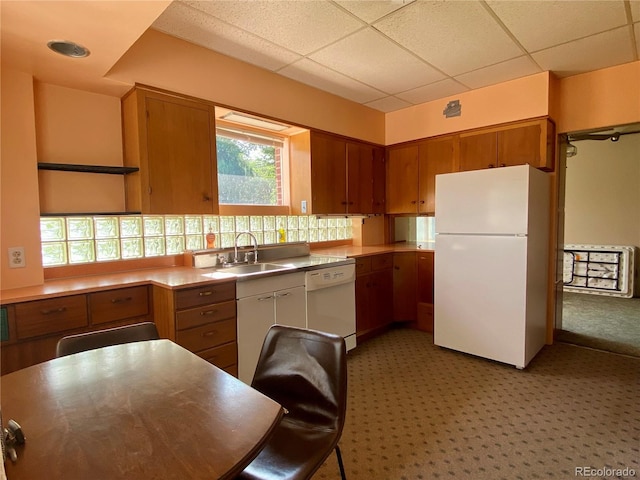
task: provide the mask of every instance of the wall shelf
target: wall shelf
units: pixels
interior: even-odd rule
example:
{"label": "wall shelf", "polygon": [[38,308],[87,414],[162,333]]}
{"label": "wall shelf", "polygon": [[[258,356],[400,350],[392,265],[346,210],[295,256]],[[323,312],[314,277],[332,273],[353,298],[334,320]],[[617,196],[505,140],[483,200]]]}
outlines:
{"label": "wall shelf", "polygon": [[38,170],[45,170],[76,172],[91,173],[108,174],[125,175],[139,171],[138,167],[103,166],[99,165],[64,164],[56,163],[38,162]]}

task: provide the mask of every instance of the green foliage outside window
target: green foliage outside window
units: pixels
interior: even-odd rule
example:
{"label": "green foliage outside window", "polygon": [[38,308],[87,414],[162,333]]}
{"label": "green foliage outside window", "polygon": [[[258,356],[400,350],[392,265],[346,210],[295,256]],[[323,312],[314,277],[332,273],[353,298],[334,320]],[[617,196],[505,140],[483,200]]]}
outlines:
{"label": "green foliage outside window", "polygon": [[276,151],[276,147],[219,136],[216,137],[217,151],[219,203],[227,204],[277,205]]}

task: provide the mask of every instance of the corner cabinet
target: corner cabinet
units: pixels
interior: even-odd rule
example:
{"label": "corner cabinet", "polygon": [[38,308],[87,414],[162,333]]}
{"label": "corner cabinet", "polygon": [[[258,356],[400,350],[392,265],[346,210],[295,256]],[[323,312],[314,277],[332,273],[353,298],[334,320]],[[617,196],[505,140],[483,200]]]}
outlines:
{"label": "corner cabinet", "polygon": [[418,214],[433,214],[435,210],[435,178],[436,174],[449,173],[455,171],[455,160],[458,146],[457,137],[453,136],[446,136],[422,141],[406,145],[391,147],[388,151],[387,169],[386,176],[387,180],[386,213],[393,214],[413,213]]}
{"label": "corner cabinet", "polygon": [[315,131],[306,131],[290,138],[291,150],[291,214],[361,214],[384,213],[384,151],[382,147],[338,136]]}
{"label": "corner cabinet", "polygon": [[217,168],[215,134],[215,114],[213,104],[140,87],[136,87],[122,99],[124,166],[139,168],[138,172],[128,174],[125,178],[126,210],[139,211],[145,214],[218,214]]}

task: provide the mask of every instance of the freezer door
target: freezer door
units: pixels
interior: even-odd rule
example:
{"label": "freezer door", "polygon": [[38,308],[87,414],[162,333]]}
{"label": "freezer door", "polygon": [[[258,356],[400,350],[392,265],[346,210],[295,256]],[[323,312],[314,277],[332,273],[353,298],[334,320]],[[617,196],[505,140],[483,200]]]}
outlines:
{"label": "freezer door", "polygon": [[524,368],[526,305],[526,263],[527,237],[516,237],[438,235],[436,239],[435,264],[434,344]]}
{"label": "freezer door", "polygon": [[436,233],[471,234],[526,234],[528,221],[529,175],[530,165],[518,166],[436,175]]}

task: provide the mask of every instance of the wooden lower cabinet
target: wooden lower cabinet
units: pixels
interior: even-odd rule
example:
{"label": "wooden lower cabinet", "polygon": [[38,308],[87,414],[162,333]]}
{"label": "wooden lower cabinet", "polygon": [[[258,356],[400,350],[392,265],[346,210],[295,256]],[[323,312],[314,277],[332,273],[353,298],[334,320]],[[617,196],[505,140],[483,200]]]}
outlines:
{"label": "wooden lower cabinet", "polygon": [[148,286],[135,286],[108,290],[86,294],[64,296],[2,306],[7,335],[0,344],[1,364],[2,375],[55,358],[56,343],[63,336],[153,320],[152,307]]}
{"label": "wooden lower cabinet", "polygon": [[433,314],[434,310],[434,252],[425,252],[416,253],[417,259],[417,318],[416,327],[420,330],[429,332],[433,332],[434,320]]}
{"label": "wooden lower cabinet", "polygon": [[393,287],[392,253],[356,258],[356,330],[358,341],[362,341],[379,333],[391,325],[393,318],[393,311],[391,294]]}
{"label": "wooden lower cabinet", "polygon": [[415,252],[397,252],[393,254],[393,320],[396,322],[415,322],[417,318],[417,279],[416,256]]}
{"label": "wooden lower cabinet", "polygon": [[171,290],[155,285],[153,294],[155,319],[161,337],[170,339],[220,368],[237,377],[237,338],[235,281]]}

